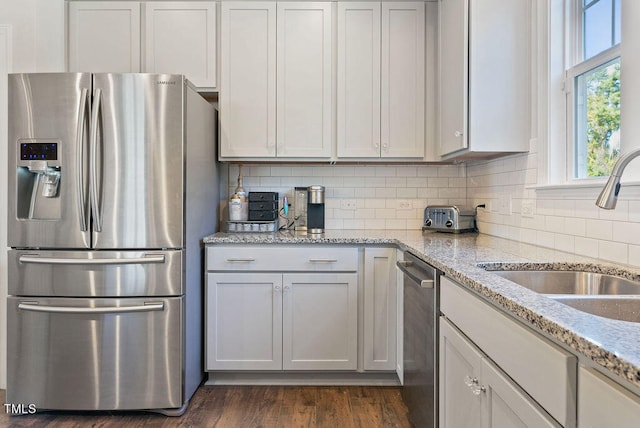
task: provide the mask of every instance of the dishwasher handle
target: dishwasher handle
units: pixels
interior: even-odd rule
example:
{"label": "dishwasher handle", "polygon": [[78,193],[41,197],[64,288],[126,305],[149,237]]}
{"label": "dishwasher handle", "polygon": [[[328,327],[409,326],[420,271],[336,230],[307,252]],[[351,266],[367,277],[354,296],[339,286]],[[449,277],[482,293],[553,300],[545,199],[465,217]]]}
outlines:
{"label": "dishwasher handle", "polygon": [[400,260],[396,262],[396,267],[422,288],[426,288],[430,289],[435,287],[436,269],[425,264],[423,268],[416,268],[414,261]]}

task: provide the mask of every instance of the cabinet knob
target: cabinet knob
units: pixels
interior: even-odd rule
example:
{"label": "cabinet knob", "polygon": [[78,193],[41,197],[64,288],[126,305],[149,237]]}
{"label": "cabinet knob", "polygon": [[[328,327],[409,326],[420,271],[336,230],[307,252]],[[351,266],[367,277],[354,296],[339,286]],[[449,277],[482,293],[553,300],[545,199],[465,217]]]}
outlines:
{"label": "cabinet knob", "polygon": [[463,136],[463,132],[461,131],[455,131],[454,134],[455,137],[459,138]]}
{"label": "cabinet knob", "polygon": [[273,288],[277,291],[280,291],[281,287],[278,285],[277,285]]}
{"label": "cabinet knob", "polygon": [[467,375],[466,377],[465,375],[464,381],[465,385],[469,387],[471,391],[474,395],[479,395],[482,393],[486,392],[486,387],[481,385],[479,385],[479,381],[477,378],[473,377],[473,378]]}
{"label": "cabinet knob", "polygon": [[284,292],[285,292],[289,291],[291,287],[288,285],[284,287]]}

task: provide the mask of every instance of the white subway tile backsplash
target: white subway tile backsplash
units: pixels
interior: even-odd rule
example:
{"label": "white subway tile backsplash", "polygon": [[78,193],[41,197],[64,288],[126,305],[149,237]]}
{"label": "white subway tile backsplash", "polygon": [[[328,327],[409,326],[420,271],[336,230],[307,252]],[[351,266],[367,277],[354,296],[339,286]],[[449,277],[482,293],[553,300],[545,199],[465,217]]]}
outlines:
{"label": "white subway tile backsplash", "polygon": [[628,263],[635,266],[640,266],[640,246],[636,245],[630,245],[628,246],[629,250],[629,258]]}
{"label": "white subway tile backsplash", "polygon": [[[293,204],[293,189],[299,186],[306,187],[313,184],[325,185],[325,227],[330,228],[375,229],[388,228],[394,229],[421,228],[424,207],[428,204],[458,203],[466,201],[466,169],[464,165],[322,165],[252,164],[243,166],[244,184],[247,191],[276,191],[280,193],[280,198],[287,194]],[[235,187],[239,166],[229,163],[225,183],[231,193]],[[354,208],[345,209],[342,203],[348,199]]]}
{"label": "white subway tile backsplash", "polygon": [[589,238],[577,237],[575,239],[575,252],[580,255],[597,258],[598,256],[598,240]]}
{"label": "white subway tile backsplash", "polygon": [[397,197],[400,198],[409,199],[413,199],[417,198],[417,189],[415,188],[411,188],[403,187],[397,189]]}
{"label": "white subway tile backsplash", "polygon": [[604,260],[613,261],[611,262],[626,264],[628,263],[628,245],[620,243],[608,241],[599,241],[599,252],[598,257]]}
{"label": "white subway tile backsplash", "polygon": [[568,252],[574,252],[575,248],[575,237],[570,235],[560,234],[555,234],[555,242],[554,247],[558,250]]}
{"label": "white subway tile backsplash", "polygon": [[[293,187],[320,184],[326,187],[326,227],[330,229],[417,229],[421,227],[424,207],[428,205],[453,204],[472,207],[485,202],[487,208],[479,210],[479,229],[483,233],[570,252],[640,267],[640,210],[639,198],[624,199],[622,195],[615,210],[601,210],[594,205],[594,198],[582,196],[543,196],[534,188],[538,184],[537,153],[532,152],[489,161],[473,161],[466,164],[444,165],[322,165],[252,164],[243,166],[244,186],[247,191],[278,191],[281,197],[287,194],[293,204]],[[225,176],[221,181],[231,195],[236,187],[239,165],[225,163]],[[512,215],[503,214],[498,204],[499,196],[507,194],[511,199]],[[526,199],[534,202],[534,218],[522,217],[522,201]],[[355,209],[342,209],[341,200],[355,201]]]}
{"label": "white subway tile backsplash", "polygon": [[640,223],[624,222],[613,222],[613,241],[634,244],[640,243]]}
{"label": "white subway tile backsplash", "polygon": [[598,220],[586,219],[586,236],[591,238],[596,239],[611,241],[613,238],[613,222],[605,220]]}

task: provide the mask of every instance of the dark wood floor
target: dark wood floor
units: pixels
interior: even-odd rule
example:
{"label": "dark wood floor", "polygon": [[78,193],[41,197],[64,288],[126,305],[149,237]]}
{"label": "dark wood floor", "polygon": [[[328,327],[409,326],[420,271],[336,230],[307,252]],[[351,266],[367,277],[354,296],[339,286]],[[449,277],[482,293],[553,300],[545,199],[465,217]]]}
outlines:
{"label": "dark wood floor", "polygon": [[[271,427],[329,427],[334,428],[361,427],[365,428],[384,427],[411,427],[406,415],[406,408],[400,395],[400,387],[354,387],[234,386],[229,387],[215,386],[203,386],[196,392],[186,413],[181,417],[168,417],[157,414],[140,412],[45,412],[32,415],[9,417],[2,407],[0,414],[0,427],[59,427],[68,428],[101,427],[228,427],[232,428]],[[0,404],[5,403],[5,392],[0,389]]]}

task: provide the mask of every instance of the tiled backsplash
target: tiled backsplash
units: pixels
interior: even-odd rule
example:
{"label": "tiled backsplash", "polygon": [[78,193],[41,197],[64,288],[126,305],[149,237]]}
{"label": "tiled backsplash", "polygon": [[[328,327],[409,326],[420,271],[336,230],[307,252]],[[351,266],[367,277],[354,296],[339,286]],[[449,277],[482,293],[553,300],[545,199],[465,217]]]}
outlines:
{"label": "tiled backsplash", "polygon": [[[531,152],[490,161],[477,161],[464,165],[287,165],[252,164],[243,166],[244,184],[247,191],[278,191],[281,197],[287,195],[292,203],[294,187],[318,184],[326,186],[326,229],[420,229],[424,206],[438,204],[453,204],[471,206],[485,203],[487,208],[478,210],[478,226],[482,233],[610,261],[640,267],[640,198],[637,190],[626,189],[614,211],[600,210],[594,204],[598,191],[536,191],[537,177],[537,155],[533,146]],[[239,165],[224,164],[223,179],[229,180],[222,185],[232,194],[236,186]],[[226,219],[226,201],[229,195],[223,195],[221,218]]]}
{"label": "tiled backsplash", "polygon": [[[295,187],[312,185],[316,184],[325,186],[325,228],[330,229],[419,229],[422,223],[423,211],[426,205],[443,204],[455,204],[464,205],[467,197],[466,188],[465,165],[303,165],[299,164],[287,165],[250,164],[242,166],[244,186],[247,191],[279,191],[280,205],[285,194],[293,204],[293,192]],[[232,195],[237,183],[238,165],[228,165],[228,193]],[[222,219],[228,218],[224,212],[224,203]]]}
{"label": "tiled backsplash", "polygon": [[594,205],[601,186],[589,189],[579,189],[537,190],[533,188],[537,183],[537,155],[533,152],[486,162],[475,162],[467,165],[467,192],[471,203],[487,203],[487,209],[478,211],[478,225],[481,232],[492,235],[619,263],[640,267],[640,200],[637,189],[629,187],[624,188],[615,210],[603,210]]}

